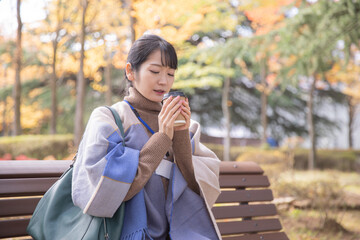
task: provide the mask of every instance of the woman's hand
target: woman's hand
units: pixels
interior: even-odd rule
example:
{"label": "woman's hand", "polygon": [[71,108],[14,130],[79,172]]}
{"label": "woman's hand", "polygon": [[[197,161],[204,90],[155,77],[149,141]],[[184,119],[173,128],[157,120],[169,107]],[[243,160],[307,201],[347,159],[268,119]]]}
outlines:
{"label": "woman's hand", "polygon": [[182,101],[181,109],[181,113],[184,117],[186,122],[186,124],[179,126],[174,128],[175,131],[179,131],[187,129],[190,127],[191,112],[188,99],[187,97],[185,101]]}
{"label": "woman's hand", "polygon": [[178,116],[183,110],[182,106],[184,101],[179,99],[181,98],[178,95],[174,100],[172,96],[171,96],[167,99],[166,99],[160,112],[158,117],[159,127],[159,132],[164,133],[172,140],[173,139],[174,131],[174,122]]}

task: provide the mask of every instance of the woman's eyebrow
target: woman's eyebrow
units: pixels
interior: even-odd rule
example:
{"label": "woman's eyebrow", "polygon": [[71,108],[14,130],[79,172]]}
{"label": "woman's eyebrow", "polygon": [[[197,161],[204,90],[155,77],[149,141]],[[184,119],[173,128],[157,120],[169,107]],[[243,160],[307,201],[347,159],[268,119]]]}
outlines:
{"label": "woman's eyebrow", "polygon": [[[164,66],[165,65],[155,63],[151,63],[148,65],[152,66],[161,67],[165,67],[170,69],[174,69],[173,68]],[[174,70],[176,70],[175,68]]]}
{"label": "woman's eyebrow", "polygon": [[154,66],[163,67],[163,65],[161,64],[154,63],[150,63],[150,65]]}

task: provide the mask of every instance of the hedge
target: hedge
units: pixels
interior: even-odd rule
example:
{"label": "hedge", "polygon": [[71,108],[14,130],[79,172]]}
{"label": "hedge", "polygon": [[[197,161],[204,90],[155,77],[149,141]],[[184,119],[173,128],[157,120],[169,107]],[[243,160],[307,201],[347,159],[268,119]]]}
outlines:
{"label": "hedge", "polygon": [[[308,159],[309,149],[297,149],[293,151],[289,151],[286,149],[279,148],[275,149],[251,148],[246,148],[246,147],[241,150],[239,149],[232,151],[238,153],[235,161],[254,161],[258,163],[262,166],[267,165],[271,165],[280,164],[287,168],[292,168],[300,170],[306,170],[308,165]],[[326,150],[322,149],[317,151],[317,157],[315,165],[315,168],[320,170],[329,169],[334,169],[342,171],[356,171],[360,172],[360,150],[334,150],[330,149]]]}
{"label": "hedge", "polygon": [[73,134],[67,134],[65,135],[25,135],[10,137],[0,137],[0,158],[6,154],[11,154],[13,159],[20,155],[24,155],[29,158],[38,159],[43,159],[49,156],[53,156],[57,159],[61,159],[65,158],[70,155],[73,151]]}
{"label": "hedge", "polygon": [[[49,156],[53,156],[57,159],[63,159],[77,151],[73,147],[73,134],[67,134],[65,135],[25,135],[13,137],[0,137],[0,158],[6,154],[11,154],[13,158],[20,155],[24,155],[30,158],[39,159],[43,159]],[[230,157],[232,161],[254,161],[258,163],[263,167],[267,166],[272,168],[277,167],[285,168],[292,167],[296,169],[307,169],[308,149],[297,149],[291,152],[287,149],[279,148],[274,149],[257,147],[231,147],[231,152]],[[360,150],[318,150],[316,166],[317,169],[335,169],[343,171],[360,171]],[[204,144],[208,147],[221,159],[223,158],[223,146],[218,144]]]}
{"label": "hedge", "polygon": [[[315,164],[317,169],[335,169],[343,171],[360,171],[360,150],[318,150],[317,153],[316,160]],[[294,159],[295,160],[294,165],[295,169],[307,169],[308,159],[309,150],[305,149],[296,149]]]}

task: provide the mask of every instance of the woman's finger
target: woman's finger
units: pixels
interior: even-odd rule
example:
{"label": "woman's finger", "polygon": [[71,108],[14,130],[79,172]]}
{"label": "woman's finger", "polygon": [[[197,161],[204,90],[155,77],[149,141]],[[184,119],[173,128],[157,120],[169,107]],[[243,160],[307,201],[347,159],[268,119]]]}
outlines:
{"label": "woman's finger", "polygon": [[179,107],[174,114],[170,117],[169,122],[171,126],[173,126],[176,119],[181,113],[182,111],[181,107]]}
{"label": "woman's finger", "polygon": [[173,96],[171,96],[169,97],[163,101],[163,107],[167,107],[165,106],[169,105],[173,98]]}
{"label": "woman's finger", "polygon": [[172,101],[173,97],[171,95],[170,97],[164,100],[162,108],[159,114],[159,116],[163,115],[168,106]]}
{"label": "woman's finger", "polygon": [[186,122],[184,125],[180,126],[174,128],[175,131],[179,131],[187,129],[190,127],[191,118],[191,114],[190,107],[189,108],[188,104],[183,104],[181,108],[182,108],[181,113],[184,117]]}
{"label": "woman's finger", "polygon": [[188,116],[190,119],[191,113],[190,109],[183,107],[182,108],[182,114],[185,114],[184,117]]}
{"label": "woman's finger", "polygon": [[[180,100],[179,102],[170,109],[166,110],[164,116],[164,121],[170,121],[170,119],[172,119],[177,112],[178,111],[180,111],[181,113],[182,107],[181,109],[182,103]],[[169,109],[171,105],[169,105],[168,107]],[[178,117],[178,114],[177,115]]]}
{"label": "woman's finger", "polygon": [[174,106],[179,102],[179,97],[177,97],[173,99],[172,100],[172,96],[168,98],[164,104],[162,108],[160,113],[164,115],[170,114],[169,113]]}
{"label": "woman's finger", "polygon": [[165,133],[172,139],[173,138],[174,130],[174,123],[176,119],[181,113],[181,108],[180,108],[172,115],[167,115],[167,118],[164,120],[163,125]]}
{"label": "woman's finger", "polygon": [[166,103],[165,101],[159,115],[158,120],[159,118],[159,131],[166,133],[172,140],[174,129],[174,123],[177,117],[181,114],[182,108],[184,101],[180,100],[180,96],[173,99],[167,99]]}

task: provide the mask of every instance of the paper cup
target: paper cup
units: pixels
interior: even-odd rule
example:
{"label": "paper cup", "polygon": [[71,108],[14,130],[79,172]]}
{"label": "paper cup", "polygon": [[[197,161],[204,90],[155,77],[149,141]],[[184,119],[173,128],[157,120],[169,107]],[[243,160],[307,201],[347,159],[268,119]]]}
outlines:
{"label": "paper cup", "polygon": [[[183,92],[179,91],[173,91],[164,95],[163,100],[163,101],[168,98],[168,97],[173,96],[173,98],[177,98],[175,97],[180,96],[181,101],[186,99],[186,95]],[[174,126],[181,126],[185,124],[186,124],[186,122],[185,117],[181,114],[179,114],[174,123]]]}

